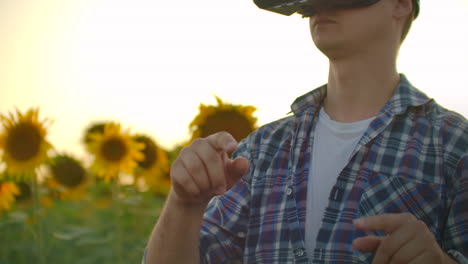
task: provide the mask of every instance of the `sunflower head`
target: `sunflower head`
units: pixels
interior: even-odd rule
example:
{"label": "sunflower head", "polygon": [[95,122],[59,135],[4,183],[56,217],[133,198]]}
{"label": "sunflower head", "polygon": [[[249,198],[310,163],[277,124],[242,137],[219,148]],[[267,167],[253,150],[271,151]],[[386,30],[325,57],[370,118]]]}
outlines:
{"label": "sunflower head", "polygon": [[61,185],[68,189],[72,189],[78,186],[86,181],[87,175],[86,169],[83,166],[79,161],[67,154],[61,154],[63,155],[58,155],[53,158],[49,165],[51,175],[56,182]]}
{"label": "sunflower head", "polygon": [[30,200],[32,197],[32,191],[30,185],[24,181],[18,181],[20,182],[15,182],[19,190],[19,193],[15,195],[16,201],[21,202]]}
{"label": "sunflower head", "polygon": [[107,181],[118,176],[120,171],[130,174],[134,171],[132,170],[139,164],[136,162],[144,160],[144,156],[142,152],[144,145],[135,141],[129,133],[128,130],[122,131],[121,126],[116,123],[109,123],[105,125],[103,133],[95,133],[90,135],[91,141],[87,147],[87,149],[94,157],[94,161],[92,167],[99,177],[103,177]]}
{"label": "sunflower head", "polygon": [[92,141],[91,135],[98,133],[103,134],[105,126],[110,122],[95,122],[97,123],[93,123],[87,128],[86,128],[84,137],[83,138],[83,142],[86,146],[87,145]]}
{"label": "sunflower head", "polygon": [[53,147],[46,139],[46,126],[50,121],[46,119],[40,123],[38,116],[38,109],[31,109],[24,114],[17,110],[15,115],[11,113],[9,117],[4,115],[0,115],[0,121],[4,131],[0,135],[0,149],[3,152],[1,158],[5,162],[7,171],[11,175],[25,175],[33,173],[35,169],[45,162],[48,158],[48,151]]}
{"label": "sunflower head", "polygon": [[7,211],[11,209],[11,205],[15,202],[15,196],[19,195],[20,191],[16,184],[12,182],[6,181],[0,181],[0,213],[4,212],[2,211]]}
{"label": "sunflower head", "polygon": [[32,190],[30,186],[30,183],[24,179],[19,179],[15,176],[13,176],[4,171],[4,172],[0,174],[0,182],[14,182],[16,186],[19,190],[19,193],[15,194],[15,199],[17,202],[21,202],[30,200],[32,197]]}
{"label": "sunflower head", "polygon": [[165,151],[157,145],[155,141],[151,138],[147,136],[143,135],[134,135],[134,140],[139,143],[143,144],[144,147],[142,151],[144,155],[144,159],[139,161],[138,162],[138,168],[143,170],[147,170],[153,167],[160,165],[166,165],[168,161],[167,155]]}
{"label": "sunflower head", "polygon": [[229,104],[223,102],[220,98],[216,96],[218,106],[208,106],[200,103],[199,113],[190,124],[189,127],[192,134],[192,141],[197,138],[206,137],[214,133],[222,131],[227,131],[238,141],[244,138],[257,128],[256,123],[258,119],[253,116],[253,112],[257,109],[253,106],[248,106]]}
{"label": "sunflower head", "polygon": [[167,152],[157,145],[155,141],[149,137],[144,135],[138,135],[133,138],[138,142],[144,144],[143,153],[145,157],[144,160],[138,162],[138,167],[136,168],[135,175],[137,177],[143,176],[144,181],[151,189],[155,193],[163,195],[167,195],[167,192],[170,186],[170,182],[168,174],[169,168],[169,161],[168,157]]}

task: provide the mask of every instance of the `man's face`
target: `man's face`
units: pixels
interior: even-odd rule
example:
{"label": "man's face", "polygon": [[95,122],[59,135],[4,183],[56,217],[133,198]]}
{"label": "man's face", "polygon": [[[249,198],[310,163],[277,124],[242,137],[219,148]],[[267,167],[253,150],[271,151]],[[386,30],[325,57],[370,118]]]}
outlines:
{"label": "man's face", "polygon": [[356,49],[368,48],[375,43],[380,42],[387,38],[391,27],[392,17],[391,8],[390,4],[391,0],[382,0],[374,4],[366,7],[345,9],[319,11],[314,15],[310,17],[310,29],[313,40],[315,44],[328,58],[344,56],[351,52],[356,52]]}

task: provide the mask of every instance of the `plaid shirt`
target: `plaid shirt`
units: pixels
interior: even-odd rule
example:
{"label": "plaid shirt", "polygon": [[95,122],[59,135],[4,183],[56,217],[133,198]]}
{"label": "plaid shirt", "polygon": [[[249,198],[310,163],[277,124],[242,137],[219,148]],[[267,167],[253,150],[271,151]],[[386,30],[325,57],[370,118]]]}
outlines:
{"label": "plaid shirt", "polygon": [[[228,193],[213,198],[206,211],[200,236],[201,263],[371,263],[374,254],[360,252],[353,249],[351,244],[354,239],[366,235],[363,231],[356,231],[352,223],[353,219],[379,214],[408,212],[425,222],[434,235],[442,249],[461,263],[468,263],[468,122],[461,116],[444,108],[413,87],[402,74],[401,81],[395,93],[367,129],[354,151],[347,165],[340,173],[330,195],[317,240],[317,245],[312,255],[307,255],[304,242],[306,209],[307,185],[315,125],[321,104],[326,93],[326,86],[321,87],[297,99],[292,106],[293,115],[263,126],[242,141],[234,156],[242,156],[250,160],[249,172]],[[384,235],[378,231],[373,235]]]}

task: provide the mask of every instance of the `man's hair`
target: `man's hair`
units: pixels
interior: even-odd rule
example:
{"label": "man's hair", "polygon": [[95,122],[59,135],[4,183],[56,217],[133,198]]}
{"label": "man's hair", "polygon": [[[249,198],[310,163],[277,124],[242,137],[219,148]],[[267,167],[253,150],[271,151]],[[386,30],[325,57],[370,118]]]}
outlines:
{"label": "man's hair", "polygon": [[405,40],[411,28],[413,22],[416,17],[416,4],[414,0],[413,2],[413,8],[411,14],[407,17],[403,26],[402,34],[401,39],[401,43]]}

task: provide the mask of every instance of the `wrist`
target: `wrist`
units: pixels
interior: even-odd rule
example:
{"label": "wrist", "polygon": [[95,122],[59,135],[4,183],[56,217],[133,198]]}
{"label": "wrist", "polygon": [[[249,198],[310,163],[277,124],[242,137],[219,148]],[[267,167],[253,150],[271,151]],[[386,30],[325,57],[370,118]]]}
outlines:
{"label": "wrist", "polygon": [[442,263],[447,264],[457,264],[458,262],[453,259],[450,255],[445,252],[443,252],[442,261],[443,259]]}
{"label": "wrist", "polygon": [[167,207],[180,210],[186,212],[195,212],[199,211],[204,212],[207,206],[208,206],[209,200],[200,202],[188,201],[185,200],[180,198],[173,190],[171,190],[167,198]]}

